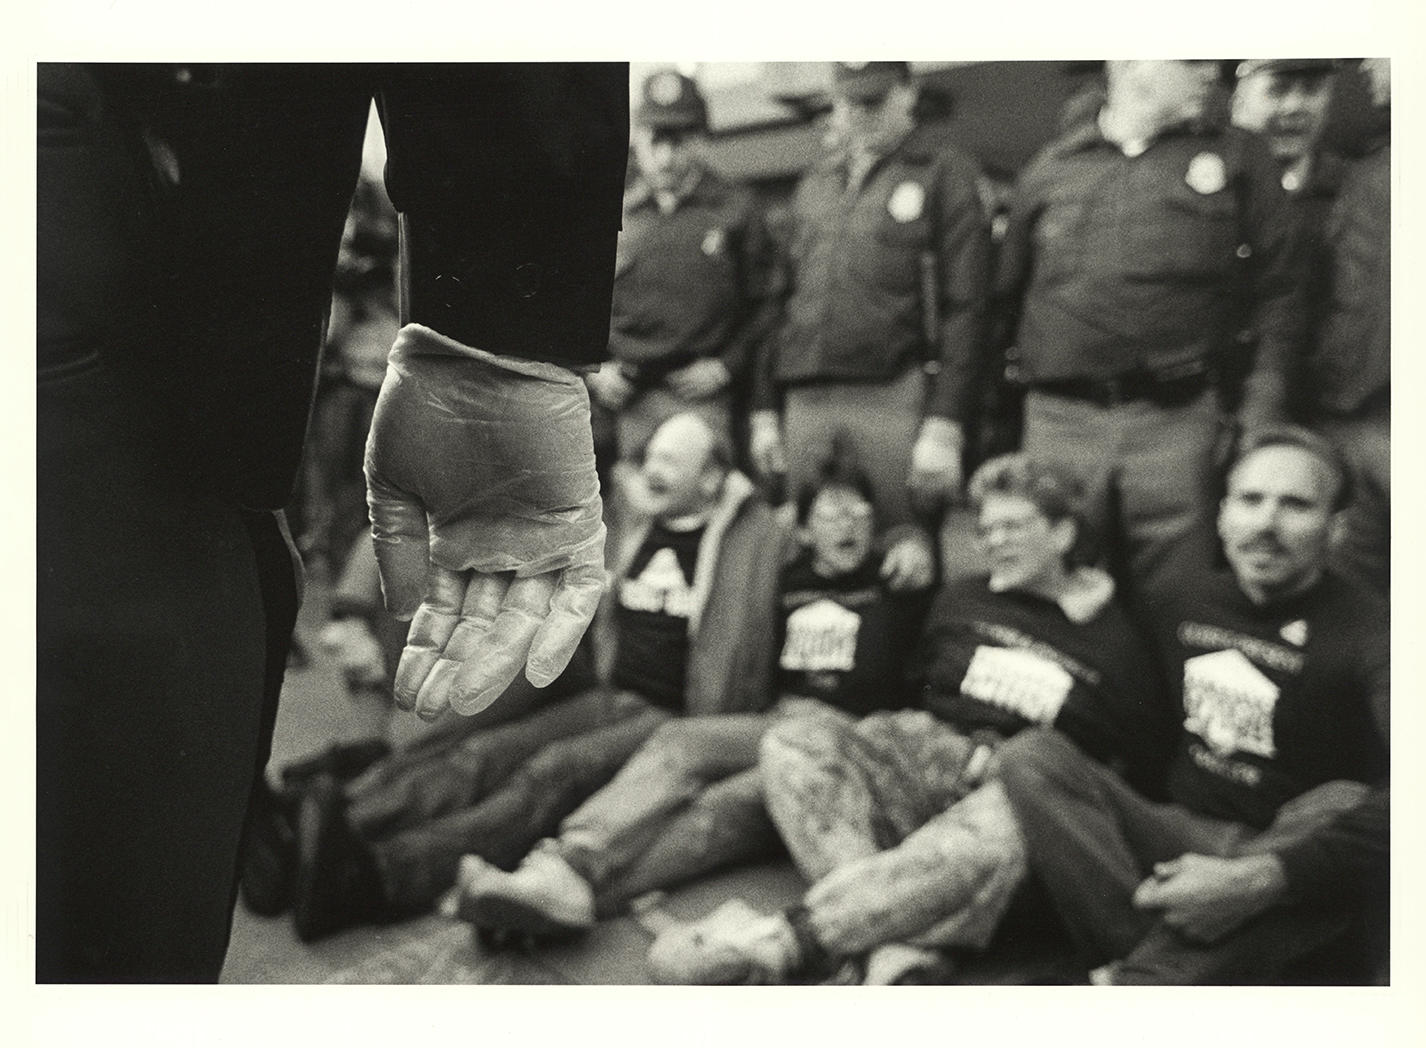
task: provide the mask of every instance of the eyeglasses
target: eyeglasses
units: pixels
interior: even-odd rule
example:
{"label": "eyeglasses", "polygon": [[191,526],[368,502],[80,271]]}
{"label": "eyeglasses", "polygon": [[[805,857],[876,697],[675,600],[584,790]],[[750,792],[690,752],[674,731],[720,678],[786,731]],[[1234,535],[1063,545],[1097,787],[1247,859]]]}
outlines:
{"label": "eyeglasses", "polygon": [[847,520],[858,522],[863,522],[871,519],[873,511],[871,506],[863,502],[840,505],[821,505],[814,507],[810,514],[812,519],[822,523],[835,523]]}
{"label": "eyeglasses", "polygon": [[1037,524],[1046,523],[1046,518],[1038,514],[1031,514],[1020,517],[1000,519],[978,524],[976,530],[978,536],[982,541],[990,539],[996,532],[1003,532],[1009,537],[1017,537],[1032,528]]}

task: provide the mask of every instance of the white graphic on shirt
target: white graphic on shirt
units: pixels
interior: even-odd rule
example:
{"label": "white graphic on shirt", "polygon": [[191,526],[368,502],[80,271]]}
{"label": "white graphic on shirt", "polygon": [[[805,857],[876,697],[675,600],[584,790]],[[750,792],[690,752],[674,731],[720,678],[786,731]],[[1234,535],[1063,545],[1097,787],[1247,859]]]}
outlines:
{"label": "white graphic on shirt", "polygon": [[722,249],[725,237],[723,229],[717,227],[708,230],[701,244],[701,251],[705,256],[712,257],[718,254]]}
{"label": "white graphic on shirt", "polygon": [[1052,661],[1029,651],[982,645],[977,647],[960,687],[962,694],[1008,710],[1036,723],[1051,724],[1059,712],[1073,687],[1073,677],[1063,668]]}
{"label": "white graphic on shirt", "polygon": [[1309,633],[1308,623],[1304,620],[1300,619],[1287,624],[1279,631],[1279,635],[1285,640],[1298,647],[1302,647],[1306,645]]}
{"label": "white graphic on shirt", "polygon": [[1276,754],[1272,718],[1281,690],[1238,650],[1225,650],[1186,659],[1184,666],[1184,729],[1200,737],[1212,753],[1222,756],[1240,752],[1271,759]]}
{"label": "white graphic on shirt", "polygon": [[1185,181],[1194,191],[1202,195],[1209,195],[1223,190],[1227,184],[1227,170],[1223,159],[1215,153],[1205,152],[1192,157],[1186,173]]}
{"label": "white graphic on shirt", "polygon": [[913,181],[906,181],[899,184],[889,197],[887,206],[889,214],[899,223],[906,223],[914,221],[922,215],[925,202],[925,189],[920,183]]}
{"label": "white graphic on shirt", "polygon": [[637,578],[623,580],[620,587],[619,600],[622,606],[634,611],[659,612],[673,617],[688,618],[691,614],[693,595],[673,550],[664,547],[655,553]]}
{"label": "white graphic on shirt", "polygon": [[826,672],[845,672],[854,669],[856,642],[862,619],[860,615],[829,599],[824,598],[801,608],[787,617],[787,636],[780,658],[780,668],[789,671]]}

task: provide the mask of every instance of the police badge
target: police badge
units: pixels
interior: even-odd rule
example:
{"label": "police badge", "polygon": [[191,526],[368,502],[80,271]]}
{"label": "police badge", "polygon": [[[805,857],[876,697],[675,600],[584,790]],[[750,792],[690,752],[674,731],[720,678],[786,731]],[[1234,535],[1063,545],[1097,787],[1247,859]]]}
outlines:
{"label": "police badge", "polygon": [[889,197],[887,206],[889,214],[899,223],[906,223],[914,221],[920,217],[923,211],[925,202],[925,189],[920,183],[913,181],[906,181],[899,184]]}
{"label": "police badge", "polygon": [[1205,152],[1195,156],[1189,164],[1185,178],[1186,184],[1196,192],[1202,195],[1209,195],[1220,191],[1227,186],[1227,175],[1226,166],[1222,158],[1215,153]]}

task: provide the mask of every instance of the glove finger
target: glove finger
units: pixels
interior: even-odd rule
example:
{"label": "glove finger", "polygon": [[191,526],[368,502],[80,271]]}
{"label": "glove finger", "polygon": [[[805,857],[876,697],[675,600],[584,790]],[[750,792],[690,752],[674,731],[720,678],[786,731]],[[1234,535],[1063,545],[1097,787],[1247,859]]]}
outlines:
{"label": "glove finger", "polygon": [[602,565],[591,563],[571,566],[561,571],[557,586],[550,600],[550,612],[534,635],[526,665],[526,676],[535,687],[546,687],[563,672],[594,616],[604,591],[605,579]]}
{"label": "glove finger", "polygon": [[418,501],[395,499],[369,488],[368,498],[374,548],[377,559],[386,610],[399,619],[406,620],[417,610],[426,594],[427,568],[429,561],[429,532],[424,506]]}
{"label": "glove finger", "polygon": [[526,662],[534,636],[549,614],[551,600],[559,572],[548,573],[517,579],[510,583],[497,615],[458,674],[451,689],[450,703],[460,714],[471,715],[487,707],[509,686]]}
{"label": "glove finger", "polygon": [[466,599],[467,579],[465,573],[451,571],[429,564],[426,589],[430,592],[428,598],[420,604],[412,620],[395,678],[394,699],[399,708],[410,710],[416,707],[421,689],[447,644],[460,619],[461,610]]}
{"label": "glove finger", "polygon": [[478,653],[480,641],[490,627],[499,611],[510,582],[509,576],[502,574],[476,574],[470,579],[458,622],[447,641],[442,655],[432,668],[417,697],[415,709],[418,716],[431,721],[441,714],[450,703],[451,692],[462,666]]}

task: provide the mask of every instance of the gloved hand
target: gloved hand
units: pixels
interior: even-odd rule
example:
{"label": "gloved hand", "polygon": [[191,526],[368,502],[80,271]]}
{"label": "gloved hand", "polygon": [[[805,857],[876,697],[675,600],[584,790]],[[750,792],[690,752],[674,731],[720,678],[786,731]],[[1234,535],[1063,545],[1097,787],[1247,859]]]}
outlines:
{"label": "gloved hand", "polygon": [[667,384],[675,394],[687,400],[697,400],[712,396],[726,387],[731,381],[731,375],[722,361],[715,358],[697,359],[685,366],[669,373],[666,377]]}
{"label": "gloved hand", "polygon": [[397,337],[373,419],[365,461],[373,536],[387,610],[412,622],[394,683],[396,704],[433,720],[449,705],[461,714],[475,714],[497,698],[524,666],[531,684],[545,687],[563,671],[597,608],[604,584],[604,530],[585,385],[576,374],[556,365],[496,356],[464,346],[421,325],[407,325]]}
{"label": "gloved hand", "polygon": [[763,478],[784,474],[787,468],[779,421],[776,412],[769,410],[753,411],[750,417],[750,455],[754,466]]}
{"label": "gloved hand", "polygon": [[907,482],[913,506],[920,512],[932,513],[958,496],[962,481],[961,457],[963,446],[963,436],[960,426],[949,419],[930,415],[923,422],[912,450],[912,460]]}
{"label": "gloved hand", "polygon": [[590,373],[584,377],[590,394],[599,404],[612,411],[618,411],[626,405],[633,395],[634,387],[616,366],[611,363],[602,367],[599,371]]}

